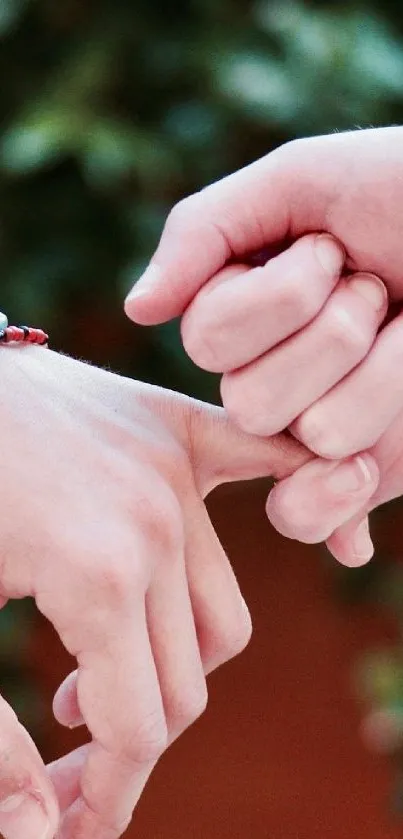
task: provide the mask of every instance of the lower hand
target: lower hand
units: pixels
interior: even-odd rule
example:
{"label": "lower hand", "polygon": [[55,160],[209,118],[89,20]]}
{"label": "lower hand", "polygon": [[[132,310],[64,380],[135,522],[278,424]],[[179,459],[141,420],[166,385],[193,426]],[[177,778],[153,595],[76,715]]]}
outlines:
{"label": "lower hand", "polygon": [[[234,427],[221,409],[126,379],[36,347],[9,348],[0,353],[2,469],[0,516],[0,594],[3,603],[9,598],[34,597],[38,607],[54,626],[67,650],[77,659],[78,671],[65,682],[55,699],[55,715],[66,725],[85,723],[92,738],[87,746],[61,759],[49,769],[62,810],[59,839],[114,839],[124,830],[154,764],[170,742],[198,717],[206,705],[206,674],[245,647],[251,633],[250,619],[230,566],[211,525],[202,499],[217,483],[271,474],[281,478],[311,457],[297,441],[281,436],[270,441],[251,437]],[[13,776],[0,773],[0,800],[18,792],[35,793],[30,821],[2,822],[0,801],[0,828],[8,839],[40,839],[39,818],[51,837],[57,826],[57,803],[33,744],[27,743]],[[10,749],[24,737],[14,720],[10,729]]]}

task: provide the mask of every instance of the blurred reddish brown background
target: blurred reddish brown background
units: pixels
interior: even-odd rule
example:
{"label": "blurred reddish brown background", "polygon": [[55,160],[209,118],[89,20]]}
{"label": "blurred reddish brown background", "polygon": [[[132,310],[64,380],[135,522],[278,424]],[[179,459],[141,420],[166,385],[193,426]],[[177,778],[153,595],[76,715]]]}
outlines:
{"label": "blurred reddish brown background", "polygon": [[[137,810],[127,836],[155,839],[240,839],[351,839],[365,835],[366,839],[396,839],[403,836],[403,825],[393,813],[390,804],[394,767],[389,760],[368,754],[358,736],[363,710],[355,695],[353,673],[361,654],[369,648],[394,640],[395,629],[380,612],[367,605],[350,605],[335,596],[331,563],[324,562],[320,551],[281,539],[268,525],[263,514],[265,487],[259,483],[250,487],[221,488],[209,504],[220,535],[231,558],[254,619],[254,637],[247,651],[210,678],[210,703],[205,716],[173,746],[155,771]],[[34,643],[34,670],[51,704],[51,696],[71,664],[47,625],[40,624]],[[44,721],[46,759],[72,748],[81,735],[63,731],[50,717]],[[389,526],[382,526],[384,545],[392,538],[393,513],[391,509]]]}

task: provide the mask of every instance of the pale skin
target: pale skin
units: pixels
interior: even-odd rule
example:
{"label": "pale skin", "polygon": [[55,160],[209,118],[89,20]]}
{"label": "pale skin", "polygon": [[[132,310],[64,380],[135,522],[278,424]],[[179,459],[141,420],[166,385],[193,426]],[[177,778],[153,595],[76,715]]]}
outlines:
{"label": "pale skin", "polygon": [[[220,408],[118,376],[41,348],[8,346],[0,352],[2,470],[0,514],[0,596],[2,605],[10,598],[32,597],[57,631],[64,646],[77,660],[77,671],[69,676],[55,696],[54,713],[61,723],[71,726],[86,724],[91,738],[89,744],[45,768],[33,743],[5,701],[0,699],[0,833],[7,839],[107,839],[117,839],[125,829],[149,775],[161,754],[204,710],[207,698],[206,675],[246,647],[251,631],[250,617],[232,570],[210,522],[203,499],[219,483],[272,474],[280,480],[312,457],[299,442],[283,435],[264,440],[240,431]],[[370,456],[366,464],[376,483],[378,469]]]}
{"label": "pale skin", "polygon": [[[126,312],[136,323],[156,324],[182,314],[182,338],[188,354],[201,367],[223,373],[221,389],[224,407],[239,427],[253,434],[271,434],[286,427],[319,457],[276,486],[268,499],[267,512],[274,525],[286,536],[308,542],[326,541],[332,553],[347,565],[362,565],[374,551],[369,535],[367,513],[377,505],[403,493],[403,316],[399,314],[380,331],[380,326],[391,305],[403,300],[403,128],[386,128],[298,140],[281,147],[264,158],[181,202],[172,210],[150,267],[125,301]],[[367,451],[373,453],[380,471],[376,488],[364,469],[355,488],[352,482],[329,480],[330,462]],[[274,246],[280,254],[265,260],[263,267],[253,267],[251,255]]]}

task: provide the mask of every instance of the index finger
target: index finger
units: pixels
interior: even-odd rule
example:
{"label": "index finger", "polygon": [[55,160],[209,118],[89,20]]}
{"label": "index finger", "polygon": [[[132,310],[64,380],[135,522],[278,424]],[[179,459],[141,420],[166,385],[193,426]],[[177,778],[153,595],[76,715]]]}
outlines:
{"label": "index finger", "polygon": [[[129,294],[125,303],[126,314],[134,321],[146,325],[160,323],[182,314],[199,289],[232,258],[239,260],[245,255],[282,241],[291,234],[295,238],[303,233],[322,229],[322,214],[319,206],[322,202],[312,190],[310,183],[315,173],[310,154],[297,157],[287,152],[291,144],[274,151],[263,158],[178,203],[169,215],[158,247],[147,270]],[[301,169],[304,161],[309,163],[308,174]],[[309,201],[304,201],[304,195],[309,196]]]}

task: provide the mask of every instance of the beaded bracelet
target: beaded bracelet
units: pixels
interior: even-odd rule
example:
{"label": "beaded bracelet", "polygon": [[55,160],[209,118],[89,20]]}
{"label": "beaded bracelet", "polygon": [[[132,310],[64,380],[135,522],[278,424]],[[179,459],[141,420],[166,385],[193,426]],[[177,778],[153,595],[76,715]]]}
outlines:
{"label": "beaded bracelet", "polygon": [[43,330],[31,327],[23,326],[9,326],[7,316],[3,313],[0,312],[0,342],[4,343],[17,342],[21,343],[22,342],[34,344],[44,345],[48,343],[49,337]]}

